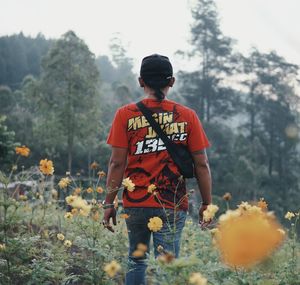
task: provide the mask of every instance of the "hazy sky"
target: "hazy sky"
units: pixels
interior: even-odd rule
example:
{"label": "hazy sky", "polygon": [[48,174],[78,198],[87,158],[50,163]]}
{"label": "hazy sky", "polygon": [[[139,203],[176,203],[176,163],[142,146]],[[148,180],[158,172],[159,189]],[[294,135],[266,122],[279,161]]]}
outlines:
{"label": "hazy sky", "polygon": [[[47,37],[57,38],[70,29],[74,30],[88,45],[92,52],[97,55],[109,54],[109,42],[115,33],[120,33],[123,43],[128,50],[128,54],[133,58],[138,66],[142,57],[152,53],[161,53],[169,56],[174,65],[174,70],[187,69],[193,63],[187,63],[173,55],[177,49],[185,50],[189,48],[188,42],[190,35],[190,25],[193,20],[189,9],[195,0],[60,0],[0,0],[0,36],[22,32],[26,35],[36,36],[40,31]],[[237,40],[236,50],[246,53],[253,46],[264,52],[274,49],[289,61],[300,64],[300,41],[298,29],[300,25],[300,18],[297,14],[300,9],[300,0],[216,0],[219,11],[221,27],[224,34]]]}

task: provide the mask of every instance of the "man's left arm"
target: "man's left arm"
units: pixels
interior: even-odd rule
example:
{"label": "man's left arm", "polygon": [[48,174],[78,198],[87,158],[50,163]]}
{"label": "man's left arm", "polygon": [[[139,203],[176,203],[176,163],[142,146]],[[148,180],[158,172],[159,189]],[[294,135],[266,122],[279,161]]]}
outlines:
{"label": "man's left arm", "polygon": [[[112,147],[112,153],[110,158],[106,183],[107,193],[105,200],[104,207],[105,208],[105,205],[112,205],[120,187],[122,182],[127,161],[127,157],[128,149],[120,147]],[[110,219],[112,219],[114,225],[116,225],[116,211],[114,207],[105,209],[104,214],[103,223],[106,228],[111,231],[115,232],[110,224]]]}

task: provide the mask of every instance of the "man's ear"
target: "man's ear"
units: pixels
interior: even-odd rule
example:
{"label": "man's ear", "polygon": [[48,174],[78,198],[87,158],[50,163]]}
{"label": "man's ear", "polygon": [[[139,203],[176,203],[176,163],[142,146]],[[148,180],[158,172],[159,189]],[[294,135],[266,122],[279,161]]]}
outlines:
{"label": "man's ear", "polygon": [[140,87],[145,87],[145,84],[142,78],[140,76],[138,79]]}
{"label": "man's ear", "polygon": [[172,77],[170,80],[168,87],[169,85],[169,87],[173,87],[173,86],[175,82],[175,77]]}

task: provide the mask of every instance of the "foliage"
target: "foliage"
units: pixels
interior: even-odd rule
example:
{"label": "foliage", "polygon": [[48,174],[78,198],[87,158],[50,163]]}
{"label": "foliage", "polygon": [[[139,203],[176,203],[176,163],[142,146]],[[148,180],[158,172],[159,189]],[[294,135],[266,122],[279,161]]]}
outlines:
{"label": "foliage", "polygon": [[5,123],[6,119],[6,117],[0,115],[0,166],[1,164],[0,169],[3,169],[8,166],[8,165],[11,160],[13,153],[12,148],[13,150],[13,146],[15,146],[15,133],[12,131],[8,130],[8,129]]}
{"label": "foliage", "polygon": [[[86,181],[79,175],[75,178],[69,174],[53,185],[52,171],[48,172],[42,167],[18,173],[16,167],[12,169],[9,176],[0,171],[0,270],[1,284],[91,284],[96,285],[123,284],[127,263],[127,252],[128,244],[126,226],[124,220],[128,217],[124,216],[116,198],[114,205],[118,208],[118,222],[114,233],[105,229],[101,223],[102,211],[101,202],[104,198],[103,181],[105,174],[96,161],[89,166],[92,172],[91,179]],[[182,235],[181,258],[175,259],[171,254],[160,249],[161,256],[157,259],[149,255],[148,279],[149,283],[170,284],[189,284],[193,273],[201,273],[204,281],[208,279],[208,284],[251,284],[255,285],[270,284],[295,285],[299,284],[298,276],[299,270],[300,247],[297,235],[297,226],[300,213],[295,211],[286,213],[285,218],[290,224],[282,233],[288,236],[281,248],[261,262],[253,267],[245,269],[241,267],[234,269],[223,264],[214,241],[215,230],[201,230],[197,221],[189,215]],[[232,223],[237,216],[232,213],[237,212],[242,219],[248,210],[250,215],[262,215],[270,220],[274,219],[265,210],[268,205],[263,200],[255,206],[251,206],[247,203],[242,203],[237,211],[227,211],[225,215],[219,216],[219,224],[224,226],[226,221]],[[231,195],[219,199],[220,208],[229,203]],[[27,150],[19,153],[14,166],[27,155]],[[210,219],[219,208],[211,205]],[[193,200],[195,193],[190,192],[190,199]],[[235,238],[240,238],[236,227]],[[254,233],[253,228],[249,227],[249,234]],[[260,223],[261,228],[267,226]],[[247,229],[247,225],[242,226]]]}
{"label": "foliage", "polygon": [[16,35],[1,37],[0,40],[0,85],[7,85],[14,90],[18,89],[22,85],[22,81],[25,76],[29,74],[36,76],[40,75],[41,67],[41,60],[51,46],[53,41],[46,39],[42,34],[38,34],[36,38],[26,37],[21,33]]}

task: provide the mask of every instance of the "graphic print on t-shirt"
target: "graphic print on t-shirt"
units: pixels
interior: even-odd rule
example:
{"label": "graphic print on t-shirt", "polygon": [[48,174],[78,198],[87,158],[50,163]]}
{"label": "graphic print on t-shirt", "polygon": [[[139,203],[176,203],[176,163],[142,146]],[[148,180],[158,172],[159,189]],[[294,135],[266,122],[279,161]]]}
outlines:
{"label": "graphic print on t-shirt", "polygon": [[[167,149],[166,148],[161,138],[158,137],[155,131],[152,127],[147,120],[144,115],[140,115],[129,119],[127,129],[128,132],[137,130],[143,128],[147,128],[147,132],[144,139],[136,142],[136,149],[133,155],[137,155],[162,151]],[[173,141],[177,141],[181,142],[186,141],[187,137],[187,122],[174,122],[174,117],[173,112],[162,112],[153,114],[153,117],[158,124],[159,124],[166,135]]]}

